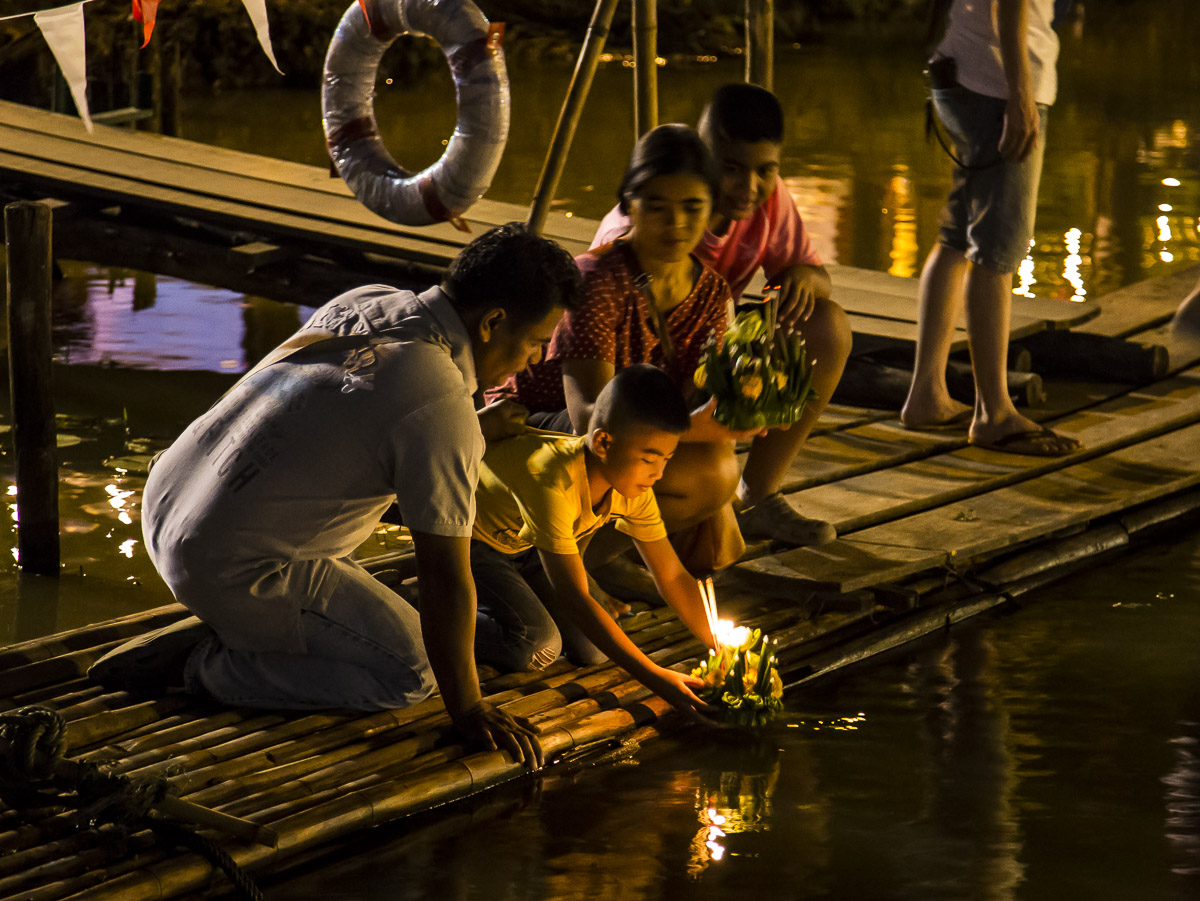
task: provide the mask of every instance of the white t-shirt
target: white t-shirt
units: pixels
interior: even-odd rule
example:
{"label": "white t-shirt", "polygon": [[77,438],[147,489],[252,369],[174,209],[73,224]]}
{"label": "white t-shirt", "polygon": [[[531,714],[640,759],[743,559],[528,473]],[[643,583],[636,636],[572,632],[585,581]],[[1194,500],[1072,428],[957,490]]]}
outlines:
{"label": "white t-shirt", "polygon": [[[955,59],[959,84],[982,95],[1005,99],[1009,96],[1000,50],[997,0],[954,0],[949,16],[947,29],[936,54]],[[1057,87],[1056,65],[1059,48],[1058,36],[1051,27],[1054,13],[1054,0],[1027,0],[1029,7],[1027,14],[1027,47],[1034,98],[1039,104],[1052,105],[1056,99]]]}
{"label": "white t-shirt", "polygon": [[370,286],[343,294],[316,311],[300,333],[316,329],[338,335],[363,335],[363,342],[348,349],[343,341],[324,351],[318,344],[247,375],[181,435],[152,468],[144,493],[143,530],[152,560],[179,600],[215,627],[228,645],[302,652],[297,613],[304,608],[320,610],[336,588],[336,569],[320,563],[351,554],[370,535],[384,510],[396,499],[405,524],[415,530],[453,537],[470,537],[474,516],[474,496],[484,444],[472,400],[476,383],[468,333],[447,298],[436,288],[419,296],[384,286]]}

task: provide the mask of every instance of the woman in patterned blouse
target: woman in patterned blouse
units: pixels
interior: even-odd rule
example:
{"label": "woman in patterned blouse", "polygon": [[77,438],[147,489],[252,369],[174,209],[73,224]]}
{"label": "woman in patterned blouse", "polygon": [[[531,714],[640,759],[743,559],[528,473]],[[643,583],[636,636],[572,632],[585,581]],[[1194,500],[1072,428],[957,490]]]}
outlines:
{"label": "woman in patterned blouse", "polygon": [[[698,135],[686,125],[670,124],[653,129],[638,141],[618,192],[622,211],[630,215],[631,229],[622,239],[576,257],[584,278],[584,302],[561,320],[543,361],[522,372],[488,395],[488,399],[512,398],[530,409],[529,425],[585,434],[595,398],[617,370],[635,363],[649,363],[664,369],[689,397],[694,392],[692,378],[708,338],[725,332],[730,294],[726,281],[691,255],[709,221],[718,174],[713,159]],[[733,432],[713,421],[714,402],[695,408],[690,430],[683,435],[677,452],[654,489],[667,527],[672,535],[727,512],[739,477],[733,442],[755,433]]]}

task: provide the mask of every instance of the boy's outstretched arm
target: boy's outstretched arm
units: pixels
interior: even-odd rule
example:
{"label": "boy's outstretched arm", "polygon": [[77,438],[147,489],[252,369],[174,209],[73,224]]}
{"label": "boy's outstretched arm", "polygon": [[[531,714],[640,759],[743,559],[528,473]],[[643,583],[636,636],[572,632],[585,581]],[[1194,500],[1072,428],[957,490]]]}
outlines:
{"label": "boy's outstretched arm", "polygon": [[830,298],[832,293],[832,281],[825,266],[802,263],[796,263],[776,274],[768,282],[769,286],[777,289],[778,304],[777,320],[780,325],[790,329],[800,322],[807,320],[814,310],[817,300]]}
{"label": "boy's outstretched arm", "polygon": [[639,649],[591,596],[587,584],[587,575],[581,556],[577,554],[557,554],[538,549],[539,556],[554,591],[555,599],[562,613],[572,618],[587,638],[612,660],[695,722],[712,724],[701,712],[707,705],[691,691],[703,684],[698,678],[656,665]]}
{"label": "boy's outstretched arm", "polygon": [[469,562],[469,539],[449,537],[412,531],[420,594],[432,602],[423,605],[420,614],[422,634],[427,654],[447,711],[457,729],[469,739],[491,749],[499,747],[530,768],[540,768],[543,764],[543,751],[532,728],[482,699],[474,657],[476,598]]}
{"label": "boy's outstretched arm", "polygon": [[711,633],[697,582],[683,566],[673,546],[666,537],[658,540],[649,542],[635,541],[636,546],[664,600],[677,612],[681,620],[695,636],[711,648],[715,648],[715,637]]}

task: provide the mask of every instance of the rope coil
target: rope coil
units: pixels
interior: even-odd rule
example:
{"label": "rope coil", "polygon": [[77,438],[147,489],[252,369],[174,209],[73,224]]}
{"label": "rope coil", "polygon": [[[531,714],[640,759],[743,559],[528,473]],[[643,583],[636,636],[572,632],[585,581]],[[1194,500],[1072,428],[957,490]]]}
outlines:
{"label": "rope coil", "polygon": [[109,823],[129,832],[147,826],[166,846],[181,846],[205,857],[210,863],[220,868],[243,897],[256,901],[264,896],[250,878],[216,842],[177,822],[150,812],[172,796],[173,787],[165,778],[149,776],[135,778],[107,771],[102,764],[65,758],[67,725],[59,713],[44,707],[29,707],[0,715],[0,800],[16,811],[32,811],[55,807],[73,808],[72,823],[75,829],[96,828]]}

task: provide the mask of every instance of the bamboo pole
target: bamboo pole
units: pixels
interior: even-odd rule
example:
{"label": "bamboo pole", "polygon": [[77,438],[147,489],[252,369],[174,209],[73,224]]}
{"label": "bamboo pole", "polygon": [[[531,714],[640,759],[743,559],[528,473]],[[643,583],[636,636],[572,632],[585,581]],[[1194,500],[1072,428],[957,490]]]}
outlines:
{"label": "bamboo pole", "polygon": [[7,698],[34,690],[58,681],[76,678],[85,675],[89,666],[110,649],[122,643],[117,640],[88,649],[74,652],[16,667],[0,674],[0,697]]}
{"label": "bamboo pole", "polygon": [[774,11],[774,0],[745,0],[745,81],[758,85],[769,90],[773,90]]}
{"label": "bamboo pole", "polygon": [[24,572],[57,577],[60,567],[57,442],[54,406],[51,388],[51,295],[52,291],[51,214],[47,204],[21,201],[6,205],[4,212],[7,271],[9,347],[9,372],[17,493],[19,565]]}
{"label": "bamboo pole", "polygon": [[609,30],[618,0],[597,0],[580,55],[569,86],[567,95],[557,120],[550,147],[536,186],[527,223],[528,230],[536,235],[542,231],[564,169],[566,160]]}
{"label": "bamboo pole", "polygon": [[635,140],[656,126],[658,122],[657,49],[657,0],[633,0],[633,23]]}
{"label": "bamboo pole", "polygon": [[0,653],[0,671],[40,661],[61,654],[85,649],[120,638],[125,639],[141,633],[167,625],[186,615],[187,610],[177,603],[142,612],[7,646]]}

